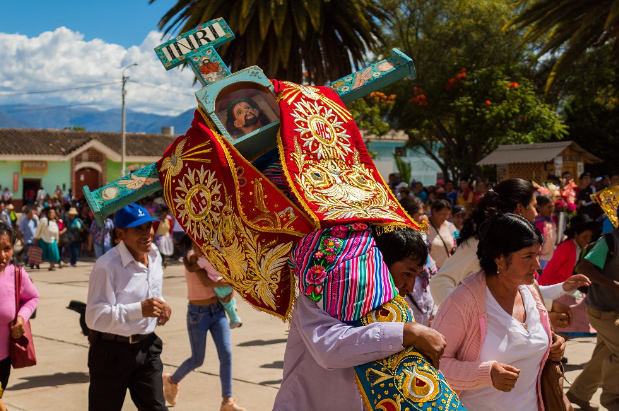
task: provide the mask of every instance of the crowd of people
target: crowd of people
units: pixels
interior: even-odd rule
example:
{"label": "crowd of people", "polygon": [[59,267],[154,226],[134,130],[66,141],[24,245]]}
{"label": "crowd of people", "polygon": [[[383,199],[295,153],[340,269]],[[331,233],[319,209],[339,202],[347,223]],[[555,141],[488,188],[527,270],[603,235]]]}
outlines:
{"label": "crowd of people", "polygon": [[[598,409],[589,400],[601,384],[603,388],[601,403],[609,410],[619,410],[619,390],[614,382],[618,376],[619,270],[615,256],[619,242],[619,230],[610,226],[589,196],[619,176],[593,180],[584,172],[577,187],[566,173],[558,184],[569,188],[575,205],[570,219],[556,218],[559,199],[547,193],[549,185],[539,186],[521,179],[508,179],[496,184],[460,180],[460,190],[455,190],[452,181],[439,181],[431,188],[414,182],[412,192],[392,175],[389,182],[406,212],[418,223],[429,228],[426,234],[407,229],[375,235],[375,246],[382,254],[395,284],[414,314],[415,324],[385,331],[383,325],[348,328],[319,310],[304,297],[297,300],[284,363],[284,379],[273,409],[285,410],[290,401],[310,407],[321,404],[321,398],[307,397],[307,390],[328,391],[350,380],[338,401],[349,405],[358,401],[352,370],[355,366],[393,354],[412,344],[437,365],[466,408],[478,411],[502,409],[506,403],[520,410],[540,410],[541,369],[547,360],[562,361],[566,337],[597,334],[597,345],[592,357],[566,395],[584,410]],[[223,411],[243,411],[232,398],[232,364],[230,329],[241,325],[231,288],[185,234],[162,200],[153,196],[126,207],[107,219],[103,228],[95,222],[86,203],[56,191],[52,197],[36,195],[35,201],[16,214],[10,200],[0,205],[0,318],[10,326],[0,329],[0,410],[5,411],[1,398],[10,374],[8,339],[22,337],[25,324],[36,308],[39,296],[25,269],[15,264],[20,258],[25,268],[39,268],[40,261],[49,261],[49,270],[64,266],[63,256],[68,256],[72,267],[87,252],[93,250],[97,259],[90,278],[86,317],[89,329],[90,409],[121,409],[127,388],[139,409],[166,410],[166,402],[175,406],[181,380],[203,363],[207,335],[210,330],[219,355]],[[173,312],[162,296],[162,272],[165,256],[174,257],[180,247],[187,252],[183,260],[188,288],[187,326],[193,354],[173,373],[164,373],[160,357],[162,342],[153,331],[167,322]],[[362,347],[370,333],[379,333],[383,341],[379,348]],[[15,275],[22,275],[20,307],[14,307]],[[16,241],[22,242],[21,256],[12,255]],[[35,247],[42,249],[39,256],[30,252]],[[122,278],[129,288],[116,284]],[[324,372],[336,368],[342,372]]]}

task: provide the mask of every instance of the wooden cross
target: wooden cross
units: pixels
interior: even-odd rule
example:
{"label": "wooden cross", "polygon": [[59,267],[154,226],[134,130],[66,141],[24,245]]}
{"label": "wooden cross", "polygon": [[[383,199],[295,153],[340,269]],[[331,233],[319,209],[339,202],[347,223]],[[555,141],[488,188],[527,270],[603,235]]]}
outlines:
{"label": "wooden cross", "polygon": [[230,75],[230,71],[215,49],[234,39],[234,34],[222,17],[203,24],[184,34],[166,42],[155,48],[155,52],[167,71],[184,63],[189,63],[198,80],[204,86],[214,83]]}

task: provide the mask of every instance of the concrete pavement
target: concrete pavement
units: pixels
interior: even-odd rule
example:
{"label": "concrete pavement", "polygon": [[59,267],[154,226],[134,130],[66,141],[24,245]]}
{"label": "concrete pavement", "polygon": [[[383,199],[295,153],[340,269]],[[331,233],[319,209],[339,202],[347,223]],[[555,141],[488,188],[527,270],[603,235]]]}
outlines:
{"label": "concrete pavement", "polygon": [[[67,267],[50,273],[47,269],[29,270],[41,296],[36,318],[32,323],[38,362],[37,366],[13,371],[3,399],[10,411],[45,411],[58,408],[64,411],[87,411],[88,370],[87,365],[88,344],[79,327],[77,313],[66,309],[70,300],[86,301],[88,277],[93,264],[80,262],[76,268]],[[282,379],[283,358],[288,326],[278,319],[257,311],[237,296],[239,314],[243,320],[243,327],[232,330],[233,370],[233,392],[238,404],[250,411],[270,411]],[[164,343],[162,358],[165,372],[172,372],[191,354],[185,323],[187,302],[183,266],[174,264],[164,270],[163,295],[173,310],[170,322],[156,331]],[[217,411],[221,400],[221,389],[219,379],[219,364],[213,341],[209,336],[205,364],[183,380],[177,405],[171,409],[186,411],[202,410]],[[568,342],[566,354],[570,361],[566,367],[568,380],[572,381],[588,360],[595,345],[595,338],[579,338]],[[128,395],[122,411],[136,410]],[[599,404],[599,389],[592,402]]]}

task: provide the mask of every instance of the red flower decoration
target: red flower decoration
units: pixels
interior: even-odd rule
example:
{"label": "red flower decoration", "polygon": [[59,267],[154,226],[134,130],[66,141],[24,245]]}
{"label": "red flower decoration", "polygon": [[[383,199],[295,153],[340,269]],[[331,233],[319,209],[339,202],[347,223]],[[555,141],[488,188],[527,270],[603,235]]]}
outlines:
{"label": "red flower decoration", "polygon": [[488,106],[490,106],[492,104],[490,100],[486,100],[485,104]]}

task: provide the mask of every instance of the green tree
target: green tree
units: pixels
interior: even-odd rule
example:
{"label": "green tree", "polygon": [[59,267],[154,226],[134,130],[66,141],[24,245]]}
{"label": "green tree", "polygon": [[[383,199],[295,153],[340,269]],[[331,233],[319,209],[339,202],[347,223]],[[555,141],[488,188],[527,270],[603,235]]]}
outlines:
{"label": "green tree", "polygon": [[382,24],[388,17],[378,2],[370,0],[304,0],[300,1],[284,0],[177,0],[176,4],[162,17],[158,25],[165,33],[178,31],[179,35],[204,22],[220,17],[225,19],[235,34],[235,40],[222,47],[220,53],[233,72],[252,65],[259,65],[269,77],[302,82],[304,71],[312,83],[320,84],[343,77],[362,65],[368,52],[376,52],[382,43]]}
{"label": "green tree", "polygon": [[[589,48],[597,48],[609,41],[614,41],[619,35],[619,0],[540,0],[533,2],[520,13],[508,22],[506,28],[527,29],[524,35],[525,40],[531,42],[543,41],[543,45],[537,53],[537,57],[550,53],[560,52],[560,56],[555,62],[546,83],[546,93],[556,80],[564,77],[568,74],[571,67]],[[612,54],[615,61],[619,60],[619,45],[615,40]]]}
{"label": "green tree", "polygon": [[608,174],[619,171],[617,160],[619,156],[619,64],[612,58],[612,45],[608,44],[600,48],[591,50],[584,54],[580,60],[573,65],[570,76],[559,84],[562,95],[562,112],[570,131],[570,139],[575,141],[590,152],[603,160],[600,164],[587,165],[586,169],[596,175]]}
{"label": "green tree", "polygon": [[392,126],[406,131],[410,137],[409,146],[422,148],[439,166],[445,175],[452,178],[477,176],[482,173],[476,163],[501,144],[533,142],[562,137],[566,130],[560,118],[553,108],[542,101],[527,77],[530,73],[527,65],[520,63],[529,59],[532,53],[522,42],[518,32],[503,32],[503,27],[516,12],[516,6],[511,1],[477,0],[406,0],[393,3],[394,28],[391,38],[393,46],[399,47],[415,61],[418,77],[416,81],[403,81],[389,88],[386,92],[396,94],[395,105],[386,115],[391,119]]}

